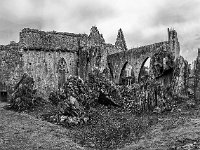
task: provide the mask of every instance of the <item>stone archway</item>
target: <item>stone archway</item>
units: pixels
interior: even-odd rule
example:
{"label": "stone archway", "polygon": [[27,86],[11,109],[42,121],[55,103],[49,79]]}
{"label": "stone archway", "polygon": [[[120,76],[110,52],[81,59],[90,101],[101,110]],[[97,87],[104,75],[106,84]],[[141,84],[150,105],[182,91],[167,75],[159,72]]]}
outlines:
{"label": "stone archway", "polygon": [[142,65],[141,65],[138,77],[138,82],[141,82],[147,80],[149,78],[150,68],[150,63],[151,59],[152,58],[148,57],[142,62]]}
{"label": "stone archway", "polygon": [[63,85],[66,80],[66,74],[68,73],[67,64],[64,58],[61,58],[58,62],[58,69],[57,67],[58,75],[58,88],[60,89]]}
{"label": "stone archway", "polygon": [[120,74],[119,80],[119,84],[124,85],[130,85],[134,83],[135,81],[135,76],[133,71],[133,67],[127,62],[126,61],[122,68]]}
{"label": "stone archway", "polygon": [[113,71],[113,67],[111,63],[108,63],[108,67],[110,76],[110,80],[113,80],[114,78]]}

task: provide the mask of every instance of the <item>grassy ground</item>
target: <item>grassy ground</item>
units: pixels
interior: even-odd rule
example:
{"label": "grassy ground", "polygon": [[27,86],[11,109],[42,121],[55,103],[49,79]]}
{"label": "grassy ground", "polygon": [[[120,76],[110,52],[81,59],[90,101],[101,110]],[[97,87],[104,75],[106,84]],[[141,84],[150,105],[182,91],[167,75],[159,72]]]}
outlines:
{"label": "grassy ground", "polygon": [[148,133],[142,136],[138,142],[134,142],[128,146],[127,146],[122,150],[142,149],[163,150],[195,150],[200,149],[200,119],[199,104],[196,108],[192,108],[186,109],[185,105],[184,104],[178,108],[177,107],[177,111],[170,113],[166,115],[162,114],[163,115],[158,115],[158,123],[150,127]]}
{"label": "grassy ground", "polygon": [[[146,131],[149,127],[157,122],[157,117],[153,116],[144,115],[140,116],[136,116],[129,112],[125,112],[120,110],[121,109],[113,108],[108,108],[104,106],[99,106],[94,110],[96,111],[92,114],[90,122],[86,124],[81,126],[79,126],[65,127],[69,129],[69,133],[68,136],[76,143],[77,143],[83,147],[87,148],[96,149],[114,149],[121,148],[128,144],[132,143],[132,141],[137,141]],[[44,108],[38,108],[33,112],[28,112],[33,116],[38,117],[42,114],[47,114],[45,113],[51,112],[55,110],[52,106],[47,106]]]}
{"label": "grassy ground", "polygon": [[47,113],[53,109],[49,105],[44,108],[39,108],[32,112],[29,112],[29,115],[13,112],[0,108],[0,130],[1,132],[0,149],[11,149],[15,147],[15,149],[56,149],[84,149],[108,149],[116,149],[131,150],[137,149],[156,150],[194,149],[200,149],[200,118],[199,105],[194,108],[187,108],[185,104],[181,104],[172,112],[158,115],[154,114],[136,116],[128,112],[123,112],[118,109],[113,108],[109,109],[101,106],[96,109],[96,113],[93,114],[91,122],[84,126],[66,128],[43,121],[34,119],[44,113]]}
{"label": "grassy ground", "polygon": [[39,120],[29,115],[23,113],[19,113],[3,109],[3,106],[6,104],[0,102],[0,150],[31,150],[35,149],[35,150],[39,149],[44,150],[60,150],[64,149],[69,150],[79,150],[83,149],[83,148],[76,144],[70,139],[68,137],[68,130],[52,124],[50,123]]}

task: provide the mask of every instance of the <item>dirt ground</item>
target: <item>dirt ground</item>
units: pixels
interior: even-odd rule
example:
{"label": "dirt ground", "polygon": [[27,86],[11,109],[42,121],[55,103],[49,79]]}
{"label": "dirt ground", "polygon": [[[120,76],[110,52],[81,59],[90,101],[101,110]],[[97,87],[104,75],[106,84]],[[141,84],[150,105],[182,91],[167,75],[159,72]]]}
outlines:
{"label": "dirt ground", "polygon": [[99,108],[96,121],[94,120],[91,124],[80,127],[69,128],[67,129],[63,127],[46,122],[35,118],[39,115],[35,113],[29,113],[29,115],[12,111],[6,110],[2,108],[6,103],[0,103],[0,149],[21,149],[19,150],[28,149],[48,149],[52,150],[63,149],[111,149],[134,150],[186,150],[190,149],[191,150],[200,149],[200,109],[199,105],[195,108],[188,108],[183,104],[179,106],[172,112],[165,113],[160,115],[154,114],[149,115],[135,116],[127,112],[120,112],[114,109],[109,109]]}

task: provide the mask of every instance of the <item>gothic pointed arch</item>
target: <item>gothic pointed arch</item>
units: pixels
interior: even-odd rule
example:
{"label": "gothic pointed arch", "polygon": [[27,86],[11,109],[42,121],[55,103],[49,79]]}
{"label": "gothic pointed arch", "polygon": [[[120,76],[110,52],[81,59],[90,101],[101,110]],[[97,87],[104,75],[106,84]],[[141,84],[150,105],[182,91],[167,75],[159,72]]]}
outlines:
{"label": "gothic pointed arch", "polygon": [[149,57],[148,57],[142,62],[142,65],[141,65],[138,77],[138,82],[146,81],[147,80],[149,76],[150,62],[151,58]]}
{"label": "gothic pointed arch", "polygon": [[113,80],[114,78],[113,71],[114,69],[112,64],[110,63],[108,63],[108,67],[110,75],[110,79]]}
{"label": "gothic pointed arch", "polygon": [[68,72],[67,64],[64,58],[60,58],[60,61],[59,59],[57,68],[58,76],[58,86],[59,88],[63,86],[63,85],[66,80],[66,76]]}
{"label": "gothic pointed arch", "polygon": [[135,77],[133,69],[133,67],[127,62],[126,61],[122,68],[120,72],[119,83],[121,85],[130,85],[134,83],[135,81]]}

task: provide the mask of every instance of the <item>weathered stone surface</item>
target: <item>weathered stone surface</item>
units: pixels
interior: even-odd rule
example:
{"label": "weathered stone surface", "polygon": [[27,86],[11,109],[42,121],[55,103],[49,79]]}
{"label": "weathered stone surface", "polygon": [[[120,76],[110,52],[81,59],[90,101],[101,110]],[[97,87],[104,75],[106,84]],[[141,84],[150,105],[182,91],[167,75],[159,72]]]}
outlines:
{"label": "weathered stone surface", "polygon": [[175,60],[180,54],[180,49],[178,40],[177,33],[175,30],[171,29],[172,30],[168,30],[168,34],[169,38],[168,41],[161,42],[136,48],[131,49],[126,51],[113,54],[109,55],[107,58],[107,62],[113,66],[114,66],[112,72],[113,72],[113,76],[115,83],[119,83],[120,77],[120,75],[122,71],[123,66],[128,62],[133,67],[133,71],[135,75],[136,79],[137,82],[138,80],[139,74],[142,67],[148,58],[150,58],[156,53],[159,51],[165,51],[172,52]]}
{"label": "weathered stone surface", "polygon": [[122,29],[120,28],[118,32],[117,38],[115,43],[115,47],[116,45],[119,49],[120,48],[124,50],[127,50],[127,48],[124,36]]}
{"label": "weathered stone surface", "polygon": [[180,55],[180,47],[178,39],[177,32],[173,29],[169,29],[168,27],[168,39],[170,47],[171,52],[174,54],[175,58],[175,59],[179,57]]}
{"label": "weathered stone surface", "polygon": [[[2,81],[5,81],[6,85],[15,85],[11,82],[17,82],[20,78],[21,74],[27,73],[35,80],[35,86],[41,95],[46,97],[52,90],[59,88],[69,75],[76,75],[80,77],[84,80],[87,79],[89,73],[94,69],[98,69],[102,72],[104,72],[106,77],[117,83],[121,82],[120,78],[124,75],[124,69],[127,73],[127,67],[130,73],[129,78],[137,82],[142,67],[148,58],[152,58],[157,52],[162,51],[168,53],[172,53],[175,59],[179,56],[180,49],[176,31],[172,29],[168,31],[169,40],[166,41],[127,50],[125,39],[121,28],[118,33],[115,45],[106,43],[102,34],[98,31],[97,27],[92,27],[89,35],[85,34],[78,34],[62,32],[47,32],[26,28],[21,31],[19,43],[13,43],[7,46],[8,51],[2,50],[1,60],[1,72],[5,72],[1,75]],[[132,83],[132,81],[127,80],[126,84]],[[161,67],[167,67],[163,59],[162,62],[165,66]],[[15,44],[15,48],[13,48],[12,44]],[[9,55],[9,59],[6,59],[7,55]],[[5,48],[6,46],[2,46],[2,49]],[[149,69],[153,69],[151,65]],[[13,69],[8,69],[9,67]]]}
{"label": "weathered stone surface", "polygon": [[88,36],[84,34],[78,34],[62,32],[57,32],[53,31],[51,32],[47,32],[41,31],[34,29],[24,28],[20,33],[20,46],[27,49],[32,50],[40,50],[44,51],[44,50],[48,51],[51,50],[56,51],[54,50],[69,51],[76,51],[78,47],[78,39],[82,38],[83,39]]}
{"label": "weathered stone surface", "polygon": [[189,71],[189,66],[187,61],[181,56],[176,59],[175,64],[173,76],[173,91],[175,95],[182,96],[187,96],[188,93],[187,92],[188,87]]}
{"label": "weathered stone surface", "polygon": [[166,41],[164,42],[156,43],[151,45],[143,46],[144,47],[135,48],[128,50],[124,52],[120,52],[115,54],[109,55],[107,58],[108,63],[112,64],[113,68],[114,67],[112,71],[114,76],[114,79],[115,83],[119,83],[120,75],[123,67],[127,62],[133,67],[133,71],[135,75],[137,81],[139,76],[140,70],[142,66],[149,57],[151,58],[155,52],[159,50],[160,48],[164,48],[164,46],[165,44],[168,48],[168,42]]}
{"label": "weathered stone surface", "polygon": [[7,91],[12,91],[11,87],[12,87],[17,83],[19,78],[21,78],[23,70],[22,71],[23,62],[21,58],[21,54],[18,49],[20,44],[12,42],[8,45],[1,45],[0,48],[0,79],[3,84],[7,87],[8,87]]}
{"label": "weathered stone surface", "polygon": [[[67,78],[70,75],[76,75],[76,61],[77,57],[75,53],[54,52],[36,51],[24,51],[22,56],[24,62],[23,71],[27,73],[32,77],[34,78],[35,84],[35,88],[36,88],[41,92],[40,94],[44,93],[48,95],[51,91],[58,88],[58,83],[61,75],[63,78]],[[59,61],[63,59],[65,63],[64,69],[64,73],[59,72]]]}
{"label": "weathered stone surface", "polygon": [[98,27],[93,26],[90,31],[90,34],[88,38],[89,38],[88,44],[89,43],[91,45],[99,45],[105,43],[105,41],[102,34],[100,34],[97,28]]}
{"label": "weathered stone surface", "polygon": [[200,100],[200,49],[198,49],[198,54],[197,58],[195,62],[194,75],[194,86],[195,90],[194,88],[195,92],[195,98],[196,100]]}
{"label": "weathered stone surface", "polygon": [[20,78],[23,73],[27,73],[34,78],[35,84],[35,88],[37,88],[39,92],[38,94],[45,97],[48,97],[48,94],[53,90],[58,88],[68,76],[73,75],[77,75],[84,79],[86,79],[89,72],[95,68],[97,68],[103,71],[106,67],[107,61],[107,55],[122,51],[114,45],[105,43],[105,41],[102,34],[98,31],[97,27],[92,27],[89,35],[83,34],[78,34],[62,32],[54,32],[56,31],[49,32],[41,31],[34,29],[24,28],[20,33],[20,39],[18,44],[13,42],[9,45],[1,46],[1,62],[0,60],[1,68],[1,78],[4,83],[13,87]]}

